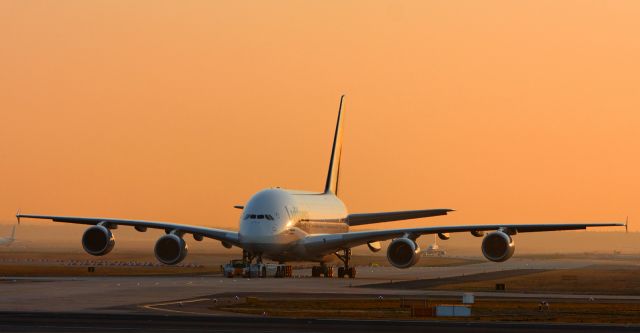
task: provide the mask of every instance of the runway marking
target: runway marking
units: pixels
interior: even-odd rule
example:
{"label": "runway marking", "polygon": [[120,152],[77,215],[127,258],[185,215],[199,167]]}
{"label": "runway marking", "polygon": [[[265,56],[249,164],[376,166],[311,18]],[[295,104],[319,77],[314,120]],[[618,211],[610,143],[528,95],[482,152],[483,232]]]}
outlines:
{"label": "runway marking", "polygon": [[147,305],[145,306],[158,306],[175,304],[182,303],[191,303],[205,301],[212,300],[209,298],[199,298],[199,299],[176,301],[160,303],[155,303]]}
{"label": "runway marking", "polygon": [[192,303],[204,301],[209,301],[213,299],[207,298],[200,298],[198,299],[189,300],[183,301],[177,301],[158,303],[143,305],[138,306],[149,310],[153,310],[162,311],[181,314],[193,314],[201,316],[212,316],[216,317],[221,316],[247,317],[254,317],[255,315],[232,313],[217,311],[218,313],[195,312],[189,311],[168,309],[164,308],[158,308],[158,306],[162,306],[183,303]]}
{"label": "runway marking", "polygon": [[143,305],[139,306],[149,310],[153,310],[185,314],[193,314],[205,316],[217,316],[214,314],[205,313],[197,312],[185,311],[175,310],[163,308],[157,308],[157,306],[163,306],[177,304],[192,303],[212,300],[208,298],[201,298],[197,299],[185,301],[178,301],[158,303]]}

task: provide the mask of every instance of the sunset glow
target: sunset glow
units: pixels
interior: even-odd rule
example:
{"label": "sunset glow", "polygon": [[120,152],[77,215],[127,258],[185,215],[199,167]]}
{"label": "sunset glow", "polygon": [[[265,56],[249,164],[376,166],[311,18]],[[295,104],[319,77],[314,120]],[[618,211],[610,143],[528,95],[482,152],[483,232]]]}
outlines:
{"label": "sunset glow", "polygon": [[352,212],[437,208],[456,208],[453,214],[428,220],[393,222],[398,227],[439,224],[573,222],[622,221],[630,215],[632,230],[640,231],[638,200],[640,193],[640,4],[635,1],[273,1],[59,1],[1,1],[0,9],[0,222],[11,222],[17,208],[34,213],[161,220],[215,227],[237,228],[240,211],[231,206],[244,204],[251,194],[268,186],[323,190],[340,94],[346,94],[344,141],[340,178],[340,195]]}

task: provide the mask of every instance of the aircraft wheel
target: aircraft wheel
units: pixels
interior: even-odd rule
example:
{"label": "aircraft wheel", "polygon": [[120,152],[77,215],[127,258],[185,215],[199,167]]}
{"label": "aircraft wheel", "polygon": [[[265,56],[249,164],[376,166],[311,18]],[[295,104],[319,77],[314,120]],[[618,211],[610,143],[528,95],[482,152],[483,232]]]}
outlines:
{"label": "aircraft wheel", "polygon": [[345,276],[345,268],[343,267],[339,267],[338,270],[338,277],[340,278],[344,278]]}
{"label": "aircraft wheel", "polygon": [[350,278],[355,278],[356,276],[356,271],[355,267],[350,267],[348,270],[349,279]]}
{"label": "aircraft wheel", "polygon": [[327,278],[332,278],[333,276],[333,267],[331,266],[327,266],[326,268],[325,266],[324,276]]}

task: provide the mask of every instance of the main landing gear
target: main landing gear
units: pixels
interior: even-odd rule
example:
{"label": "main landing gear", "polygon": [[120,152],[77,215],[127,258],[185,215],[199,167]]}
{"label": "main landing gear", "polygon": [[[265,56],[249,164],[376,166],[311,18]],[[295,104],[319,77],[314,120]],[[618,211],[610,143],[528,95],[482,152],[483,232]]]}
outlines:
{"label": "main landing gear", "polygon": [[[356,277],[356,267],[350,267],[349,264],[351,256],[351,249],[343,249],[341,255],[338,251],[334,254],[344,263],[344,266],[338,268],[338,277],[341,278],[347,277],[352,278]],[[312,277],[322,277],[320,276],[329,277],[333,277],[333,267],[327,266],[324,262],[320,262],[320,266],[312,266]]]}
{"label": "main landing gear", "polygon": [[351,249],[349,248],[345,248],[347,249],[343,249],[343,253],[342,255],[337,252],[334,254],[344,263],[344,267],[339,267],[338,270],[338,277],[343,279],[346,275],[350,278],[355,278],[356,276],[356,269],[355,267],[351,267],[350,268],[349,263],[351,256]]}

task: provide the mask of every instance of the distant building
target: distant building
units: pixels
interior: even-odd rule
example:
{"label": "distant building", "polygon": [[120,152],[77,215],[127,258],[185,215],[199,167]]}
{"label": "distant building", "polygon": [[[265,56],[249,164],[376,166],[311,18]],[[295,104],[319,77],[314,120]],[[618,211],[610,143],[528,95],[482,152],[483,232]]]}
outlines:
{"label": "distant building", "polygon": [[437,237],[438,236],[434,235],[434,243],[429,245],[427,249],[423,251],[424,256],[444,256],[446,255],[446,251],[444,249],[440,248],[438,244],[437,243]]}

